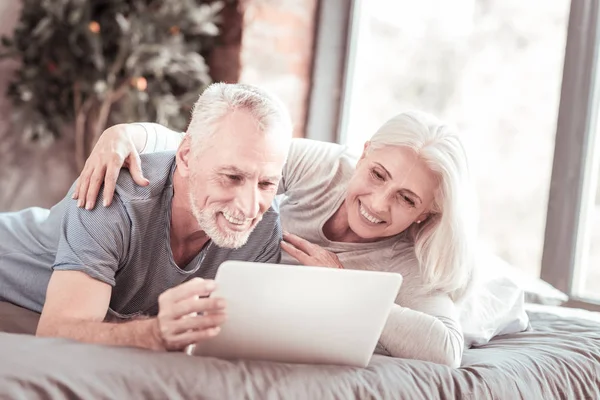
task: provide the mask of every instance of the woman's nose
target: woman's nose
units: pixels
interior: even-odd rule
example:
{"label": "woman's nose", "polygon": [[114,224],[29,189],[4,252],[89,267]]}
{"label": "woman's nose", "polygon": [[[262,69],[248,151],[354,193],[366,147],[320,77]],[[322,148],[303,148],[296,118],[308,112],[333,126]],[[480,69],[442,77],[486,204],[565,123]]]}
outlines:
{"label": "woman's nose", "polygon": [[374,194],[373,199],[371,206],[372,207],[374,212],[379,212],[379,213],[387,211],[389,203],[389,197],[386,191],[381,191],[379,192]]}

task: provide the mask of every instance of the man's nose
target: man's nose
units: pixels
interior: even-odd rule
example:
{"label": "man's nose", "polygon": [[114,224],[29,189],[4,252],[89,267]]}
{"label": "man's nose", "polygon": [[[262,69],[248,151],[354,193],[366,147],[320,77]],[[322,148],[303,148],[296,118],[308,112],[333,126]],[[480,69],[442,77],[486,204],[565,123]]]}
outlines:
{"label": "man's nose", "polygon": [[244,185],[243,190],[239,194],[238,203],[241,211],[245,217],[253,219],[257,217],[260,209],[258,188],[254,185],[250,183]]}

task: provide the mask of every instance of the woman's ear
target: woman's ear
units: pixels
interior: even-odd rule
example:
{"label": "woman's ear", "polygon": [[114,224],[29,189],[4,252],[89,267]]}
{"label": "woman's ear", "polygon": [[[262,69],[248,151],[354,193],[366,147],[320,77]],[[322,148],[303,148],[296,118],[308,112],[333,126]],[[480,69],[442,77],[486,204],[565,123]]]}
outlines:
{"label": "woman's ear", "polygon": [[416,218],[414,222],[418,224],[420,224],[426,221],[429,216],[431,215],[430,212],[424,212]]}
{"label": "woman's ear", "polygon": [[370,145],[371,145],[370,141],[366,141],[363,147],[363,151],[361,156],[359,160],[361,160],[365,158]]}
{"label": "woman's ear", "polygon": [[190,166],[189,168],[189,163],[191,155],[191,141],[189,135],[185,135],[177,151],[176,156],[177,167],[181,176],[185,177],[189,176]]}

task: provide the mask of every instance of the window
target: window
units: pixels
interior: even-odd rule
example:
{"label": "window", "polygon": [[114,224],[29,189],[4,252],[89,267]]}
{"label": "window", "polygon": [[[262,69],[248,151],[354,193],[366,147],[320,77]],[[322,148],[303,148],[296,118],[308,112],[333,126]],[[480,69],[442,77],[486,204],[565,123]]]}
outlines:
{"label": "window", "polygon": [[600,166],[598,160],[600,157],[600,150],[597,129],[595,135],[596,148],[595,147],[589,172],[590,176],[590,180],[593,186],[589,188],[590,195],[588,211],[582,217],[584,231],[582,241],[582,249],[584,257],[580,264],[581,266],[579,286],[577,290],[580,297],[593,299],[597,301],[600,300],[600,181]]}
{"label": "window", "polygon": [[571,297],[567,305],[600,310],[600,95],[599,43],[600,1],[484,0],[424,0],[417,2],[406,0],[333,0],[320,3],[318,31],[307,137],[345,143],[358,152],[367,138],[388,118],[404,108],[424,109],[456,123],[464,135],[480,196],[482,239],[493,251],[531,275],[538,275]]}
{"label": "window", "polygon": [[385,120],[405,109],[414,108],[428,111],[456,124],[462,133],[470,156],[471,166],[477,186],[480,209],[480,228],[482,243],[504,259],[532,275],[539,276],[542,254],[546,213],[559,102],[569,7],[568,0],[543,1],[497,0],[422,0],[418,2],[407,0],[364,0],[356,14],[357,22],[353,41],[356,48],[353,70],[346,78],[351,89],[346,96],[348,112],[343,123],[341,141],[360,152],[364,143]]}

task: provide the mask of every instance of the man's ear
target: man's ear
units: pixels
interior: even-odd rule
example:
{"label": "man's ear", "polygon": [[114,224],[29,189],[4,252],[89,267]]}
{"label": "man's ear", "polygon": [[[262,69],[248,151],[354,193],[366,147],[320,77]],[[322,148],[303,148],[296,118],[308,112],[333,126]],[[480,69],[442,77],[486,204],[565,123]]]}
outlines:
{"label": "man's ear", "polygon": [[190,159],[191,155],[191,141],[189,135],[185,135],[177,151],[176,156],[177,167],[180,175],[184,177],[188,177],[190,169],[189,164]]}

